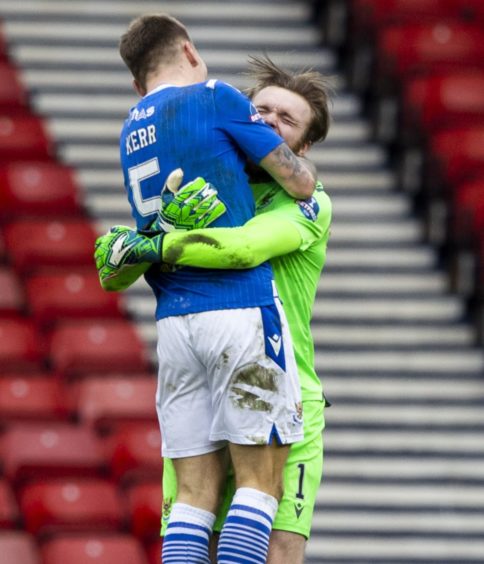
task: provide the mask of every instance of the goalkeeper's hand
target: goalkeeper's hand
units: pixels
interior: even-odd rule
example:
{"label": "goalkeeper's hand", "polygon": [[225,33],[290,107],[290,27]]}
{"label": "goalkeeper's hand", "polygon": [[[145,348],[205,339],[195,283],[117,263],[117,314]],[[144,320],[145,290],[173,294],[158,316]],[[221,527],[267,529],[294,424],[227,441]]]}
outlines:
{"label": "goalkeeper's hand", "polygon": [[131,285],[155,263],[160,263],[162,255],[162,240],[165,233],[176,229],[185,230],[206,227],[227,211],[225,205],[218,199],[216,190],[201,177],[180,187],[183,177],[183,171],[177,168],[169,175],[161,193],[161,206],[157,217],[147,230],[137,231],[125,226],[115,226],[107,233],[96,240],[94,257],[101,285],[106,291],[122,291]]}
{"label": "goalkeeper's hand", "polygon": [[164,232],[146,232],[140,233],[126,226],[113,226],[107,233],[96,240],[94,256],[100,282],[103,289],[107,291],[122,291],[131,285],[154,264],[161,262],[161,250]]}
{"label": "goalkeeper's hand", "polygon": [[168,232],[175,230],[187,230],[203,228],[211,224],[226,211],[225,205],[218,197],[217,190],[201,177],[187,183],[180,187],[183,177],[183,169],[176,169],[170,173],[161,193],[161,206],[157,218],[151,228]]}

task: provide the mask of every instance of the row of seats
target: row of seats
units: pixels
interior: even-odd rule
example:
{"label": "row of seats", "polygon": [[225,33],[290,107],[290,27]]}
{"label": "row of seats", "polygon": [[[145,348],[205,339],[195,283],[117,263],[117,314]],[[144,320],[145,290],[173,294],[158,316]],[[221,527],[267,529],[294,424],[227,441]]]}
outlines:
{"label": "row of seats", "polygon": [[31,112],[28,95],[15,68],[8,60],[6,45],[0,33],[0,471],[0,564],[159,564],[161,551],[160,527],[162,461],[160,455],[160,437],[155,408],[156,381],[144,345],[123,310],[119,295],[105,292],[100,288],[92,257],[96,232],[87,216],[73,170],[55,161],[55,144],[42,120]]}
{"label": "row of seats", "polygon": [[75,533],[59,535],[43,543],[39,552],[34,539],[29,533],[17,531],[13,532],[0,532],[0,564],[7,564],[103,564],[160,564],[160,554],[161,550],[160,541],[155,541],[150,544],[146,553],[140,542],[131,535],[119,533]]}
{"label": "row of seats", "polygon": [[156,390],[156,380],[149,374],[140,374],[125,376],[90,375],[83,379],[68,383],[53,374],[37,373],[23,375],[3,373],[0,382],[0,410],[1,416],[0,429],[7,428],[11,422],[70,420],[74,419],[102,433],[110,432],[126,421],[154,421],[156,417],[154,402]]}
{"label": "row of seats", "polygon": [[35,371],[47,367],[68,378],[83,377],[93,373],[130,373],[151,369],[144,347],[131,323],[124,319],[89,319],[76,317],[57,323],[56,327],[48,333],[43,332],[32,317],[9,317],[0,317],[0,362],[4,370],[15,371]]}
{"label": "row of seats", "polygon": [[373,118],[375,137],[388,145],[399,174],[399,186],[413,196],[416,211],[423,218],[427,240],[438,246],[449,274],[450,287],[467,298],[470,312],[476,322],[478,337],[484,343],[484,187],[481,173],[484,168],[484,51],[484,4],[476,0],[347,0],[349,38],[344,48],[350,82],[365,95],[368,111]]}
{"label": "row of seats", "polygon": [[61,533],[114,532],[130,531],[138,540],[144,543],[157,539],[160,525],[161,489],[160,481],[145,481],[121,489],[107,479],[83,477],[85,478],[68,478],[40,479],[23,487],[18,496],[18,503],[14,493],[7,482],[0,480],[0,512],[2,528],[15,528],[21,521],[25,529],[41,541]]}

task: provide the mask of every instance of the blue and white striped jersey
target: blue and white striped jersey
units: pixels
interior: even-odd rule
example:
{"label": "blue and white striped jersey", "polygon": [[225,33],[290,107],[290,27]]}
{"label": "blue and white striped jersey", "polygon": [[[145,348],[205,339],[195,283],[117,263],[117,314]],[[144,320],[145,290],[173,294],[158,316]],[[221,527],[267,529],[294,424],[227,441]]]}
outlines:
{"label": "blue and white striped jersey", "polygon": [[[244,168],[247,158],[257,163],[284,141],[262,119],[247,97],[231,86],[220,81],[210,80],[203,83],[182,87],[163,85],[148,94],[131,110],[122,130],[120,142],[121,160],[129,202],[138,228],[142,228],[152,221],[160,205],[160,192],[169,172],[182,167],[186,181],[201,175],[218,189],[220,199],[225,203],[228,211],[214,223],[214,227],[241,226],[255,214],[254,201]],[[220,309],[263,306],[273,303],[272,276],[270,265],[266,263],[254,269],[222,271],[183,267],[171,272],[162,272],[158,266],[152,267],[145,276],[157,299],[156,318]]]}

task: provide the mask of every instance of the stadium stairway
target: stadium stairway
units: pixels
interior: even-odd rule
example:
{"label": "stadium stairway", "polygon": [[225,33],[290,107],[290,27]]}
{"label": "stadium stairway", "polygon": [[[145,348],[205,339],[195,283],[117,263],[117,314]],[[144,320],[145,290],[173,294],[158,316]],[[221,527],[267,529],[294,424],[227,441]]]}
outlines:
{"label": "stadium stairway", "polygon": [[[334,219],[326,269],[320,284],[313,320],[317,368],[333,406],[328,411],[325,438],[325,477],[318,496],[313,535],[307,549],[307,563],[464,564],[484,562],[484,358],[466,321],[463,303],[449,292],[434,249],[424,244],[420,224],[412,215],[410,201],[395,189],[395,177],[384,149],[370,141],[370,128],[362,115],[362,102],[345,88],[334,52],[318,46],[317,32],[310,24],[308,3],[293,0],[153,1],[54,0],[13,2],[0,0],[0,12],[12,55],[30,92],[35,109],[45,117],[62,161],[75,167],[90,211],[102,232],[114,223],[132,224],[119,167],[117,140],[123,118],[135,100],[129,76],[117,53],[116,43],[130,18],[144,11],[165,10],[185,21],[209,66],[210,75],[243,88],[247,55],[266,51],[278,62],[294,68],[310,66],[335,77],[337,93],[333,110],[334,122],[327,142],[313,148],[311,155],[334,205]],[[140,282],[126,296],[126,306],[155,355],[154,304],[147,286]]]}

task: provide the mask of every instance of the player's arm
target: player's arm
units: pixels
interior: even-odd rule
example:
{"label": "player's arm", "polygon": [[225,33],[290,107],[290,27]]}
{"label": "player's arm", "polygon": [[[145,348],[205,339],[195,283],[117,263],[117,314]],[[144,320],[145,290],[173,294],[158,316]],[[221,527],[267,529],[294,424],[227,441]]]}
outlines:
{"label": "player's arm", "polygon": [[288,194],[297,199],[306,199],[312,196],[317,181],[315,168],[309,160],[295,155],[286,143],[282,143],[261,160],[259,165],[267,171]]}
{"label": "player's arm", "polygon": [[200,229],[195,232],[173,232],[166,235],[163,240],[162,261],[170,264],[205,268],[228,269],[243,269],[252,268],[272,258],[286,254],[298,249],[301,244],[301,234],[292,222],[276,213],[268,212],[252,219],[243,226],[232,228],[216,228]]}

